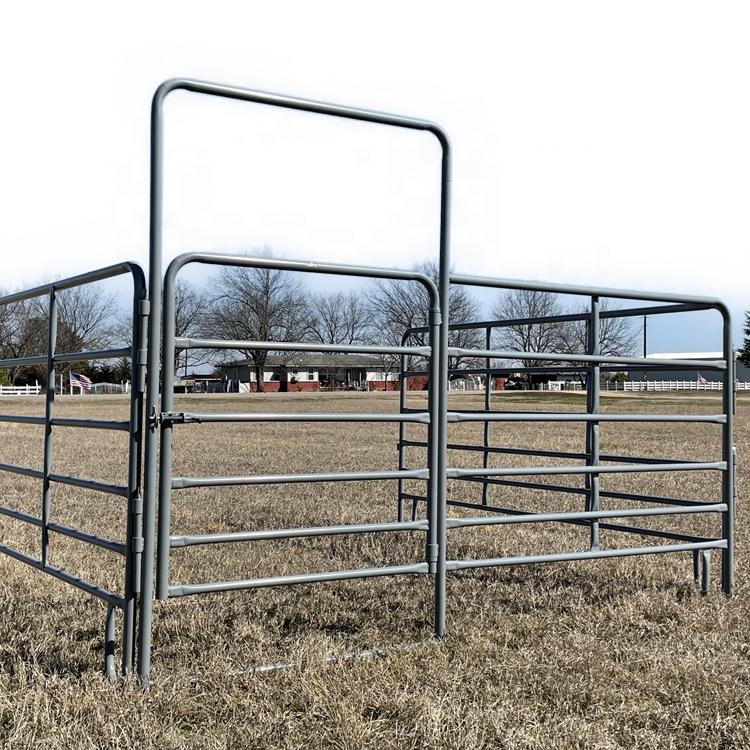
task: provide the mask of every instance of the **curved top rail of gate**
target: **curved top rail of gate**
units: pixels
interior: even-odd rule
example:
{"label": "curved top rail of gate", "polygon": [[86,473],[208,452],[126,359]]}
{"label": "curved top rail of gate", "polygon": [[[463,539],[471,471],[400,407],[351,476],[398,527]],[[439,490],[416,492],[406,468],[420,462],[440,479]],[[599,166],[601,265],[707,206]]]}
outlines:
{"label": "curved top rail of gate", "polygon": [[[176,78],[166,81],[156,90],[152,102],[151,125],[150,247],[149,258],[149,297],[151,313],[149,320],[149,342],[158,342],[161,334],[162,278],[162,246],[164,167],[163,150],[163,107],[165,99],[172,91],[179,90],[366,122],[429,132],[438,139],[442,151],[439,250],[440,283],[439,290],[443,319],[446,324],[449,304],[451,178],[452,174],[452,149],[447,133],[436,123],[420,119],[191,79]],[[159,393],[160,346],[150,344],[148,352],[147,410],[149,417],[144,466],[144,542],[143,565],[145,571],[153,570],[154,557],[158,426],[157,421]],[[147,679],[150,662],[150,629],[153,586],[151,576],[145,572],[143,586],[143,604],[139,654],[139,671],[142,679]],[[440,328],[439,379],[444,385],[447,366],[447,329],[445,325]],[[439,443],[445,443],[445,424],[440,424]],[[447,399],[441,384],[440,399]],[[440,407],[445,412],[447,402]]]}

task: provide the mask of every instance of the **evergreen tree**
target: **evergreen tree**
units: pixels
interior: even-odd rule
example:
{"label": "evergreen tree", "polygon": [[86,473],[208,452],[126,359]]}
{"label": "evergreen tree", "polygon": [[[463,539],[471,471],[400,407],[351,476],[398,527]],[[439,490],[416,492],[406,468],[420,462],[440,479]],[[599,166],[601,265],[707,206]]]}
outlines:
{"label": "evergreen tree", "polygon": [[738,353],[738,359],[747,366],[750,366],[750,312],[745,312],[744,339],[742,348]]}

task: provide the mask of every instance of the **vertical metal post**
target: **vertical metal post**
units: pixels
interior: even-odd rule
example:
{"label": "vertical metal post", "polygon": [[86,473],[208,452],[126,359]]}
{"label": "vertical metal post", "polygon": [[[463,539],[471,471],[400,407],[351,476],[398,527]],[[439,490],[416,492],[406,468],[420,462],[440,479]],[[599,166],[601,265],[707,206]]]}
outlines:
{"label": "vertical metal post", "polygon": [[55,383],[54,354],[56,349],[58,308],[55,287],[51,284],[49,292],[49,309],[47,351],[47,379],[45,413],[45,428],[43,468],[42,518],[41,531],[41,561],[43,566],[47,566],[49,554],[49,526],[51,507],[51,489],[49,477],[52,469],[53,451],[52,422],[55,394]]}
{"label": "vertical metal post", "polygon": [[107,609],[105,624],[105,672],[108,679],[111,684],[115,684],[117,677],[115,665],[114,651],[115,647],[115,608],[110,606]]}
{"label": "vertical metal post", "polygon": [[727,465],[722,477],[722,502],[727,504],[727,510],[722,513],[722,535],[727,543],[726,549],[722,550],[722,591],[727,596],[733,596],[734,574],[734,515],[733,511],[734,497],[734,451],[733,434],[735,371],[735,358],[732,337],[731,317],[727,308],[723,307],[719,310],[723,317],[723,355],[727,366],[724,372],[723,393],[723,409],[726,419],[722,429],[722,459]]}
{"label": "vertical metal post", "polygon": [[693,558],[693,569],[694,581],[696,585],[700,585],[700,550],[694,550],[692,554]]}
{"label": "vertical metal post", "polygon": [[429,480],[427,488],[427,513],[428,524],[426,558],[430,573],[436,574],[440,550],[439,539],[439,525],[438,520],[440,487],[444,480],[440,472],[439,432],[441,415],[439,410],[440,406],[439,392],[440,384],[440,351],[441,315],[437,299],[431,301],[429,316],[429,345],[431,354],[429,362],[428,399],[428,407],[430,418],[427,432]]}
{"label": "vertical metal post", "polygon": [[445,633],[447,552],[446,545],[447,460],[448,398],[448,366],[450,291],[450,223],[452,164],[451,144],[446,134],[433,131],[438,137],[443,148],[442,169],[439,280],[440,303],[442,318],[439,340],[439,378],[436,385],[438,390],[438,413],[437,446],[438,454],[437,533],[438,555],[435,584],[435,632],[438,637]]}
{"label": "vertical metal post", "polygon": [[707,550],[701,550],[702,563],[701,582],[701,593],[705,596],[709,595],[710,585],[710,550],[706,549]]}
{"label": "vertical metal post", "polygon": [[[488,413],[491,409],[491,362],[490,358],[486,358],[485,363],[486,368],[485,375],[485,403],[484,408]],[[483,434],[483,444],[485,451],[483,453],[483,469],[489,468],[489,453],[485,448],[489,447],[490,427],[490,422],[485,420]],[[487,506],[489,484],[486,480],[482,482],[482,504]],[[491,337],[492,331],[491,327],[486,327],[485,350],[491,350],[492,342]]]}
{"label": "vertical metal post", "polygon": [[[598,296],[591,296],[591,312],[588,324],[587,354],[596,356],[600,354],[600,304]],[[592,414],[600,414],[600,363],[596,362],[588,368],[587,379],[587,413]],[[598,466],[600,453],[599,442],[599,422],[590,421],[586,423],[586,442],[587,466]],[[586,503],[587,511],[599,511],[600,476],[596,472],[587,476],[586,486],[587,490]],[[599,549],[599,520],[592,520],[590,527],[590,547],[592,551]]]}
{"label": "vertical metal post", "polygon": [[[156,575],[156,598],[162,600],[168,598],[170,550],[173,430],[171,421],[165,421],[160,426],[159,480],[158,507],[159,526],[157,544]],[[175,343],[175,303],[174,274],[168,273],[164,284],[162,324],[162,381],[161,408],[162,412],[172,412],[174,405],[174,385],[175,367],[174,363]]]}
{"label": "vertical metal post", "polygon": [[153,578],[157,466],[158,408],[160,369],[161,294],[162,272],[162,215],[163,193],[163,99],[169,89],[162,85],[155,94],[152,102],[151,135],[150,235],[149,270],[149,292],[150,312],[148,328],[148,339],[146,401],[147,422],[145,434],[143,528],[143,551],[141,559],[142,582],[141,587],[139,629],[138,672],[142,687],[147,687],[149,680],[151,655],[153,596]]}
{"label": "vertical metal post", "polygon": [[[405,412],[406,404],[406,395],[407,380],[405,376],[406,368],[406,359],[405,355],[400,355],[400,377],[399,400],[399,407],[401,415]],[[403,470],[405,466],[405,448],[403,443],[406,438],[405,423],[401,422],[399,426],[398,455],[398,469]],[[398,514],[397,518],[398,522],[403,522],[404,518],[404,479],[398,479]],[[386,376],[385,387],[387,393],[387,374]],[[402,340],[402,346],[404,344],[406,337],[405,335]]]}
{"label": "vertical metal post", "polygon": [[145,321],[145,282],[139,269],[133,275],[134,290],[132,318],[130,411],[127,527],[126,532],[126,556],[123,619],[122,669],[125,675],[132,675],[135,659],[136,595],[141,589],[140,572],[140,558],[143,549],[142,530],[142,502],[140,479],[142,462],[141,456],[142,448],[143,392],[141,373],[146,364],[141,360],[145,354],[146,340]]}

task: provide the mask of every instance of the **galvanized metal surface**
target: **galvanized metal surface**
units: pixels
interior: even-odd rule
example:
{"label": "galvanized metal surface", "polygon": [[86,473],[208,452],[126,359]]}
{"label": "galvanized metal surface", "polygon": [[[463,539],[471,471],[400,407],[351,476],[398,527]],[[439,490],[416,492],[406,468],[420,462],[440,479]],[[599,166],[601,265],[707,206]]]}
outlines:
{"label": "galvanized metal surface", "polygon": [[[111,679],[114,675],[114,655],[115,609],[123,609],[122,666],[124,673],[132,672],[134,665],[134,638],[136,622],[136,592],[135,574],[140,554],[140,524],[133,522],[133,511],[139,507],[140,497],[142,409],[141,370],[138,353],[146,347],[141,305],[146,296],[145,275],[136,263],[122,263],[0,298],[0,306],[40,297],[48,298],[48,325],[45,355],[1,361],[0,366],[45,364],[47,377],[44,418],[1,414],[0,422],[44,426],[43,465],[41,470],[1,463],[0,470],[42,480],[40,517],[1,506],[0,514],[40,528],[42,556],[38,559],[5,545],[0,545],[0,552],[104,600],[109,606],[106,621],[106,672]],[[133,281],[132,343],[130,347],[68,353],[56,353],[58,325],[57,295],[60,291],[93,283],[128,273]],[[55,363],[118,358],[130,356],[132,364],[131,379],[130,417],[128,421],[88,420],[55,417]],[[126,484],[116,485],[52,472],[54,441],[54,428],[115,430],[129,432],[128,458],[129,468]],[[52,486],[54,482],[122,497],[127,501],[122,514],[127,542],[123,543],[52,521]],[[123,595],[114,594],[48,563],[53,534],[59,534],[124,556]]]}
{"label": "galvanized metal surface", "polygon": [[[434,576],[434,631],[439,637],[445,632],[446,573],[474,568],[684,552],[693,554],[695,580],[708,593],[711,549],[722,550],[722,589],[729,597],[733,590],[733,526],[736,509],[736,452],[733,444],[734,366],[730,318],[724,304],[713,298],[465,276],[450,273],[451,145],[441,127],[423,120],[193,80],[176,79],[159,86],[152,103],[150,238],[148,299],[141,269],[127,262],[0,298],[1,305],[49,295],[48,354],[0,361],[0,366],[46,365],[48,375],[44,418],[0,414],[0,422],[45,426],[43,470],[0,463],[0,470],[43,480],[40,517],[0,506],[1,514],[39,527],[42,538],[41,560],[0,544],[1,552],[98,597],[109,605],[105,622],[105,673],[114,680],[114,608],[124,610],[122,668],[130,674],[136,662],[142,686],[149,685],[154,591],[159,599],[215,592],[406,574]],[[162,280],[164,101],[170,92],[180,90],[385,125],[425,131],[436,137],[442,150],[438,284],[415,272],[364,267],[192,253],[174,259]],[[240,341],[176,337],[174,322],[175,279],[179,271],[189,263],[259,268],[407,281],[423,285],[429,296],[428,325],[405,332],[401,347],[328,345],[299,342]],[[401,357],[400,383],[417,374],[429,376],[427,409],[410,409],[402,386],[398,414],[306,413],[238,414],[174,411],[174,351],[193,348],[372,353]],[[172,432],[200,422],[231,425],[264,422],[391,422],[399,425],[398,470],[221,477],[176,477],[172,475]],[[397,521],[211,534],[171,534],[171,492],[190,487],[383,480],[397,482]],[[180,547],[305,537],[404,531],[425,534],[424,560],[413,564],[173,585],[169,580],[170,550]],[[707,415],[601,413],[599,383],[602,373],[621,370],[713,369],[723,373],[722,414]],[[712,361],[616,356],[600,351],[601,320],[646,315],[664,315],[714,309],[723,317],[723,358]],[[93,352],[56,353],[58,291],[127,273],[134,275],[133,338],[132,347]],[[85,420],[55,417],[52,377],[56,363],[130,356],[132,387],[129,421]],[[450,561],[447,556],[447,531],[476,526],[510,525],[519,523],[564,523],[589,528],[588,551]],[[599,424],[638,423],[701,423],[721,425],[722,460],[695,461],[600,454]],[[543,318],[450,323],[448,316],[451,287],[455,284],[579,295],[589,300],[589,311]],[[511,366],[514,372],[539,375],[554,370],[586,377],[586,413],[493,410],[490,385],[498,360],[515,363],[519,358],[540,364]],[[118,430],[129,432],[128,484],[115,485],[52,473],[53,428]],[[126,544],[51,522],[51,485],[56,482],[126,497]],[[718,470],[722,478],[722,503],[600,489],[601,474]],[[51,531],[125,556],[124,595],[113,594],[48,564]],[[585,353],[519,352],[493,348],[492,331],[507,326],[586,321],[588,330]],[[551,451],[492,446],[490,425],[494,422],[584,423],[586,437],[583,451]],[[490,504],[490,491],[498,485],[582,496],[583,510],[550,514]],[[614,523],[610,519],[700,514],[721,513],[722,530],[720,539]],[[485,376],[484,409],[451,411],[448,404],[448,377],[461,373]],[[601,549],[601,532],[625,533],[666,539],[669,545]],[[491,467],[491,458],[512,455],[546,457],[586,463],[567,466]],[[478,422],[483,424],[481,445],[448,443],[448,425]],[[450,347],[450,330],[484,329],[484,349]],[[481,483],[479,503],[447,498],[448,481]],[[585,488],[510,478],[577,474],[585,476]],[[448,467],[448,450],[482,454],[481,466],[469,469]],[[651,507],[601,510],[602,498],[643,502]],[[424,466],[408,467],[405,450],[413,447],[426,448]],[[637,305],[619,310],[601,309],[602,298],[631,300]],[[425,424],[426,440],[406,440],[406,424]],[[480,517],[448,518],[447,506],[483,511]],[[408,355],[428,359],[427,370],[406,371]],[[449,357],[468,357],[481,366],[449,368]],[[424,481],[424,494],[405,491],[406,479]],[[428,333],[428,346],[409,346],[413,333]],[[411,503],[411,520],[404,519],[406,501]],[[157,498],[159,515],[158,544],[156,538]]]}

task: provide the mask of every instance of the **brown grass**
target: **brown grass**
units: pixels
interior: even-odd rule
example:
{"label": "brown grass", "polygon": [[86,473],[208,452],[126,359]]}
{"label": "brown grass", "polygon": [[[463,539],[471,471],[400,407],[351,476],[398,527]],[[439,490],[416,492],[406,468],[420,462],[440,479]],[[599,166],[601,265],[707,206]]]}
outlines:
{"label": "brown grass", "polygon": [[[0,748],[737,748],[750,747],[749,544],[742,504],[737,527],[736,597],[728,601],[719,593],[720,555],[714,553],[711,595],[706,601],[694,589],[690,554],[471,571],[449,577],[447,638],[432,642],[432,580],[426,576],[333,583],[188,598],[156,603],[152,686],[144,695],[134,683],[111,687],[102,676],[104,608],[100,602],[0,555]],[[175,432],[175,475],[274,473],[396,468],[396,425],[312,425],[184,425]],[[395,519],[395,481],[178,491],[173,496],[173,533],[212,532]],[[424,537],[403,533],[187,548],[173,552],[171,582],[181,583],[420,561]],[[719,428],[705,425],[602,425],[602,452],[683,458],[717,459]],[[450,531],[451,558],[585,549],[589,532],[570,525],[537,525]],[[188,410],[328,411],[396,411],[396,395],[268,395],[237,397],[190,396],[177,405]],[[126,472],[125,435],[57,429],[54,470],[119,483]],[[121,500],[59,485],[53,497],[53,520],[123,539]],[[604,476],[602,486],[714,500],[720,497],[715,474]],[[583,426],[514,424],[492,426],[493,445],[582,451]],[[120,592],[120,559],[55,535],[51,562]],[[719,412],[717,395],[602,397],[604,410]],[[41,467],[41,428],[0,424],[0,461]],[[489,502],[531,509],[582,509],[581,497],[495,487]],[[125,419],[126,402],[116,397],[61,399],[56,414]],[[39,514],[39,482],[0,473],[1,504]],[[583,409],[582,395],[506,394],[495,398],[513,409]],[[0,541],[38,555],[38,531],[0,515]],[[740,492],[747,483],[746,457],[750,449],[750,399],[741,397],[735,432],[740,452]],[[718,536],[718,519],[706,516],[650,522],[665,527]],[[40,399],[2,399],[2,413],[41,413]],[[481,442],[481,426],[453,425],[450,442]],[[385,655],[327,663],[324,655],[385,648]],[[645,538],[602,532],[603,546],[649,543]],[[480,498],[479,485],[451,482],[451,498]],[[480,465],[481,454],[451,452],[451,465]],[[558,463],[554,460],[507,456],[502,460],[517,465]],[[453,405],[478,409],[481,399],[464,394],[453,397]],[[294,663],[292,668],[260,673],[252,667],[277,662]],[[410,465],[424,461],[423,449],[411,449]],[[408,435],[419,440],[425,427],[413,425]]]}

